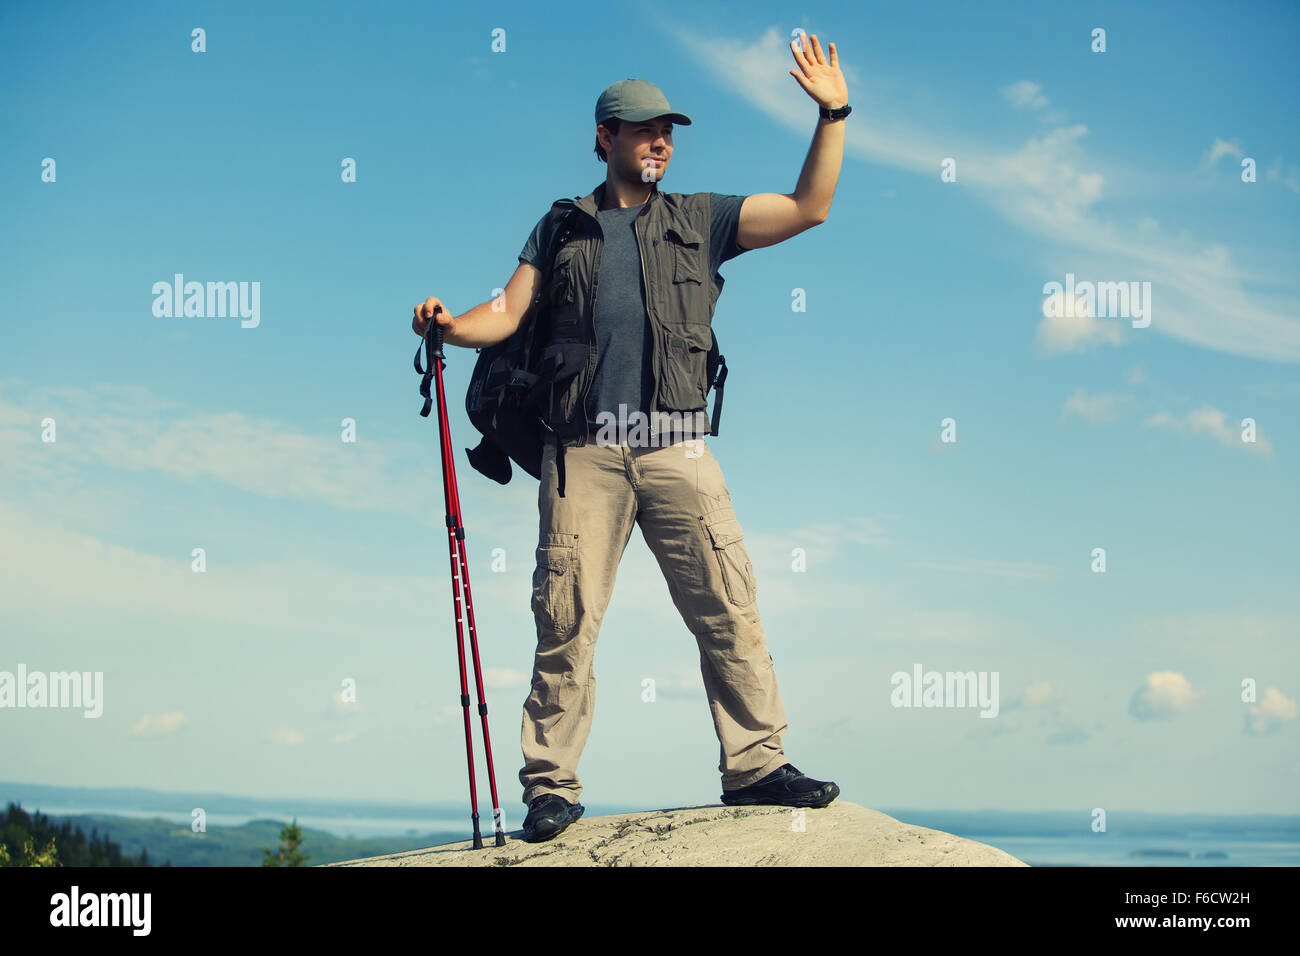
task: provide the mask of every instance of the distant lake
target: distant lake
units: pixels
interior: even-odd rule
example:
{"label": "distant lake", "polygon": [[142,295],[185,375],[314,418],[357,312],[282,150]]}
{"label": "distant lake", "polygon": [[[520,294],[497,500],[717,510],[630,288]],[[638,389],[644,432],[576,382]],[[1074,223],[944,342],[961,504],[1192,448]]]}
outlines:
{"label": "distant lake", "polygon": [[972,836],[967,838],[996,847],[1033,866],[1137,866],[1150,867],[1295,866],[1300,865],[1300,844],[1293,842],[1191,838],[1178,839],[1104,834],[1066,838],[1056,836],[994,835]]}
{"label": "distant lake", "polygon": [[[1178,816],[1151,814],[1113,814],[1108,832],[1094,833],[1087,826],[1087,817],[1056,813],[1036,814],[1010,814],[1000,811],[926,811],[884,810],[903,822],[952,833],[1002,850],[1033,866],[1140,866],[1147,867],[1300,866],[1300,819],[1283,817],[1262,818],[1199,815],[1183,824]],[[1016,826],[1006,826],[1008,819],[1016,820]]]}

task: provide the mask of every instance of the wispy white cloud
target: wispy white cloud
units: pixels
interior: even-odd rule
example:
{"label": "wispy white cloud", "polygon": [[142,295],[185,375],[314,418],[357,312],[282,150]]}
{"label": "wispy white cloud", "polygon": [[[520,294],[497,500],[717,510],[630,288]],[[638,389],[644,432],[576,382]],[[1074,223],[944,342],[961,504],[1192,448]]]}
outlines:
{"label": "wispy white cloud", "polygon": [[788,540],[788,548],[801,547],[824,558],[830,558],[847,545],[860,545],[875,548],[885,548],[893,545],[888,533],[881,521],[865,516],[853,516],[836,523],[824,522],[806,524],[792,530],[785,536]]}
{"label": "wispy white cloud", "polygon": [[1063,423],[1070,416],[1076,417],[1093,424],[1104,424],[1116,421],[1133,403],[1133,396],[1125,394],[1098,394],[1088,395],[1081,388],[1067,399],[1061,413],[1060,419]]}
{"label": "wispy white cloud", "polygon": [[[928,129],[907,115],[892,114],[877,99],[863,122],[848,125],[845,148],[850,156],[937,179],[942,159],[953,156],[958,162],[958,182],[988,202],[999,214],[1031,235],[1057,243],[1051,254],[1070,264],[1088,260],[1091,273],[1099,278],[1150,281],[1161,303],[1152,316],[1151,330],[1207,349],[1273,361],[1300,362],[1300,303],[1294,293],[1265,300],[1247,293],[1244,285],[1253,278],[1240,268],[1226,246],[1211,237],[1174,236],[1137,228],[1139,219],[1150,218],[1141,210],[1132,210],[1132,221],[1104,217],[1094,209],[1109,178],[1124,178],[1124,171],[1113,169],[1104,175],[1085,147],[1087,128],[1080,124],[1056,127],[1010,150],[980,137],[974,124],[965,137],[948,129]],[[788,75],[786,36],[775,26],[753,40],[703,36],[677,28],[678,40],[717,81],[758,110],[802,136],[808,133],[807,97]],[[851,91],[873,88],[843,53],[840,61]],[[1276,276],[1277,283],[1290,284],[1288,276]]]}
{"label": "wispy white cloud", "polygon": [[1207,404],[1197,409],[1188,412],[1181,418],[1165,411],[1158,412],[1147,418],[1144,424],[1149,427],[1163,428],[1179,432],[1208,435],[1226,446],[1271,456],[1273,452],[1273,445],[1256,429],[1255,442],[1243,441],[1243,428],[1239,425],[1230,426],[1224,412]]}
{"label": "wispy white cloud", "polygon": [[[1282,185],[1294,192],[1300,193],[1300,167],[1285,162],[1284,158],[1280,157],[1271,163],[1264,172],[1264,182]],[[1215,166],[1223,156],[1231,156],[1238,160],[1245,159],[1245,152],[1235,140],[1231,141],[1216,138],[1204,159],[1204,166],[1208,168]]]}
{"label": "wispy white cloud", "polygon": [[344,718],[349,718],[361,713],[365,710],[359,701],[345,699],[344,693],[341,688],[331,696],[330,704],[326,712],[326,716],[333,719]]}
{"label": "wispy white cloud", "polygon": [[[91,608],[98,614],[170,613],[199,622],[223,621],[240,627],[295,632],[308,628],[331,633],[364,632],[376,606],[388,607],[396,615],[417,619],[427,612],[428,573],[413,570],[410,575],[372,574],[317,562],[308,553],[276,560],[209,561],[208,573],[194,573],[187,554],[163,555],[117,544],[114,539],[67,529],[0,499],[0,540],[24,543],[21,548],[0,548],[0,606],[33,614],[54,603],[63,608]],[[498,575],[480,575],[475,583],[474,596],[490,602],[503,585]]]}
{"label": "wispy white cloud", "polygon": [[1001,92],[1005,99],[1014,107],[1019,109],[1038,110],[1046,108],[1049,102],[1047,97],[1043,95],[1041,86],[1033,81],[1022,80],[1002,88]]}
{"label": "wispy white cloud", "polygon": [[1040,680],[1032,683],[1027,687],[1021,699],[1024,707],[1040,707],[1060,701],[1064,696],[1064,689],[1062,685],[1045,680]]}
{"label": "wispy white cloud", "polygon": [[1072,303],[1067,302],[1065,292],[1053,292],[1045,297],[1042,307],[1043,317],[1035,331],[1035,347],[1042,353],[1057,353],[1083,351],[1098,345],[1122,345],[1125,340],[1123,325],[1114,319],[1097,317],[1084,300],[1076,293]]}
{"label": "wispy white cloud", "polygon": [[189,720],[185,713],[180,711],[157,714],[143,714],[132,726],[130,732],[132,736],[141,737],[154,737],[170,735]]}
{"label": "wispy white cloud", "polygon": [[1278,183],[1297,193],[1300,193],[1300,168],[1293,164],[1285,164],[1280,158],[1265,171],[1265,182]]}
{"label": "wispy white cloud", "polygon": [[1043,742],[1049,746],[1071,746],[1086,743],[1093,735],[1074,719],[1065,700],[1064,684],[1048,680],[1038,680],[1029,684],[1020,695],[1011,697],[1003,703],[1003,715],[989,731],[995,735],[1013,734],[1032,730],[1047,731]]}
{"label": "wispy white cloud", "polygon": [[[25,390],[19,399],[0,398],[0,453],[13,468],[10,478],[37,478],[85,467],[117,469],[126,472],[152,472],[185,482],[214,482],[268,498],[294,498],[351,510],[384,510],[417,515],[419,502],[390,480],[391,463],[383,445],[372,442],[344,443],[339,429],[324,428],[314,435],[281,421],[233,412],[195,412],[139,386],[98,385],[91,387],[42,387]],[[41,421],[54,421],[56,442],[41,440]]]}
{"label": "wispy white cloud", "polygon": [[1216,138],[1205,158],[1206,165],[1213,166],[1224,156],[1232,156],[1239,159],[1244,155],[1241,149],[1235,141],[1229,142],[1222,139]]}
{"label": "wispy white cloud", "polygon": [[1277,732],[1286,722],[1297,719],[1298,711],[1296,701],[1288,697],[1277,688],[1269,687],[1258,704],[1249,706],[1245,722],[1244,733],[1254,736],[1266,736]]}
{"label": "wispy white cloud", "polygon": [[[263,498],[295,498],[321,507],[323,511],[365,509],[400,514],[429,528],[431,548],[439,547],[434,515],[441,502],[408,489],[432,487],[438,476],[413,472],[410,460],[428,457],[375,439],[347,446],[334,435],[309,435],[281,421],[243,416],[196,415],[143,387],[105,385],[88,388],[20,388],[10,381],[0,386],[0,540],[23,543],[21,548],[0,548],[0,605],[37,614],[42,606],[96,608],[98,613],[137,613],[141,608],[251,627],[338,630],[363,627],[378,600],[396,612],[418,614],[426,571],[397,576],[363,573],[319,559],[288,541],[257,542],[255,556],[208,553],[208,573],[192,572],[189,548],[206,544],[198,539],[169,554],[142,546],[130,518],[153,508],[192,508],[198,484],[226,485]],[[496,544],[531,561],[536,532],[517,518],[535,508],[536,490],[517,480],[507,490],[491,485],[493,507],[475,507],[483,491],[467,481],[461,488],[462,499],[475,516],[470,551],[472,566],[485,566]],[[475,596],[491,600],[505,575],[476,576]],[[41,442],[42,419],[56,422],[57,442]],[[143,474],[154,482],[146,492],[134,484]],[[333,712],[357,708],[335,701]],[[334,472],[328,477],[311,476],[317,470]],[[135,509],[134,514],[118,514],[114,508]],[[128,490],[116,491],[118,478]]]}

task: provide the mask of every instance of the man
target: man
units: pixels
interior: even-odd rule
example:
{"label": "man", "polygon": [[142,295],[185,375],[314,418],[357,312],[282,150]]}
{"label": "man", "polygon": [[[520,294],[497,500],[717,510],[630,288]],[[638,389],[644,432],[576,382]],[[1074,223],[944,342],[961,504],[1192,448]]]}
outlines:
{"label": "man", "polygon": [[[525,702],[521,733],[526,839],[548,840],[582,816],[576,765],[588,737],[594,705],[593,648],[633,523],[639,526],[667,581],[672,600],[699,644],[703,679],[720,744],[723,803],[824,807],[840,793],[835,783],[808,778],[787,762],[780,739],[788,726],[757,608],[756,582],[720,466],[703,439],[711,317],[723,283],[717,266],[746,251],[776,244],[826,220],[842,162],[847,91],[833,43],[826,58],[814,34],[808,46],[792,40],[795,79],[820,108],[816,131],[794,193],[732,196],[709,193],[669,194],[658,191],[674,152],[673,125],[691,125],[652,83],[630,78],[607,87],[596,104],[596,154],[609,165],[604,183],[574,204],[562,244],[553,244],[568,210],[559,203],[538,222],[498,305],[483,303],[464,315],[438,314],[447,344],[478,348],[501,341],[517,329],[544,283],[550,253],[555,256],[546,295],[551,330],[546,353],[560,354],[574,374],[549,397],[544,414],[548,430],[539,491],[539,536],[532,602],[538,634],[531,693]],[[627,423],[639,414],[651,418],[650,435],[619,429],[612,439],[610,423]],[[440,300],[431,297],[415,309],[414,330],[421,335]]]}

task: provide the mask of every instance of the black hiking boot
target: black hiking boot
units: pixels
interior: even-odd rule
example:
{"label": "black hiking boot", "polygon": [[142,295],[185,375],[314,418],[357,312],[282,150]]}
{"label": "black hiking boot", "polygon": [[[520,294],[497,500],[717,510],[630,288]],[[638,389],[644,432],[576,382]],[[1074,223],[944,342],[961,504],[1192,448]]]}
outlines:
{"label": "black hiking boot", "polygon": [[523,823],[523,830],[526,842],[540,842],[551,839],[580,818],[585,810],[581,803],[571,804],[556,794],[544,794],[533,799],[529,804],[529,811]]}
{"label": "black hiking boot", "polygon": [[812,779],[799,771],[792,764],[786,763],[762,779],[746,787],[734,790],[725,790],[720,798],[723,803],[729,805],[778,805],[796,807],[821,808],[833,801],[840,793],[838,786],[833,782]]}

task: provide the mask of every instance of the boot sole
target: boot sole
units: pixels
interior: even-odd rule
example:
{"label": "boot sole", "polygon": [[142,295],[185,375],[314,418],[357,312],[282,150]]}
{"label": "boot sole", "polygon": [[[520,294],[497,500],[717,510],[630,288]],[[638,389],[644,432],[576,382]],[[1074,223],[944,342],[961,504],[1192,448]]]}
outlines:
{"label": "boot sole", "polygon": [[726,805],[737,806],[770,805],[809,808],[822,808],[835,800],[840,795],[840,789],[832,782],[826,787],[802,797],[791,795],[783,795],[779,797],[766,797],[761,795],[745,796],[734,796],[724,792],[721,796],[721,802]]}
{"label": "boot sole", "polygon": [[580,818],[583,814],[585,808],[579,804],[571,807],[567,815],[567,819],[561,820],[547,820],[530,831],[526,827],[524,830],[525,842],[544,842],[556,836]]}

